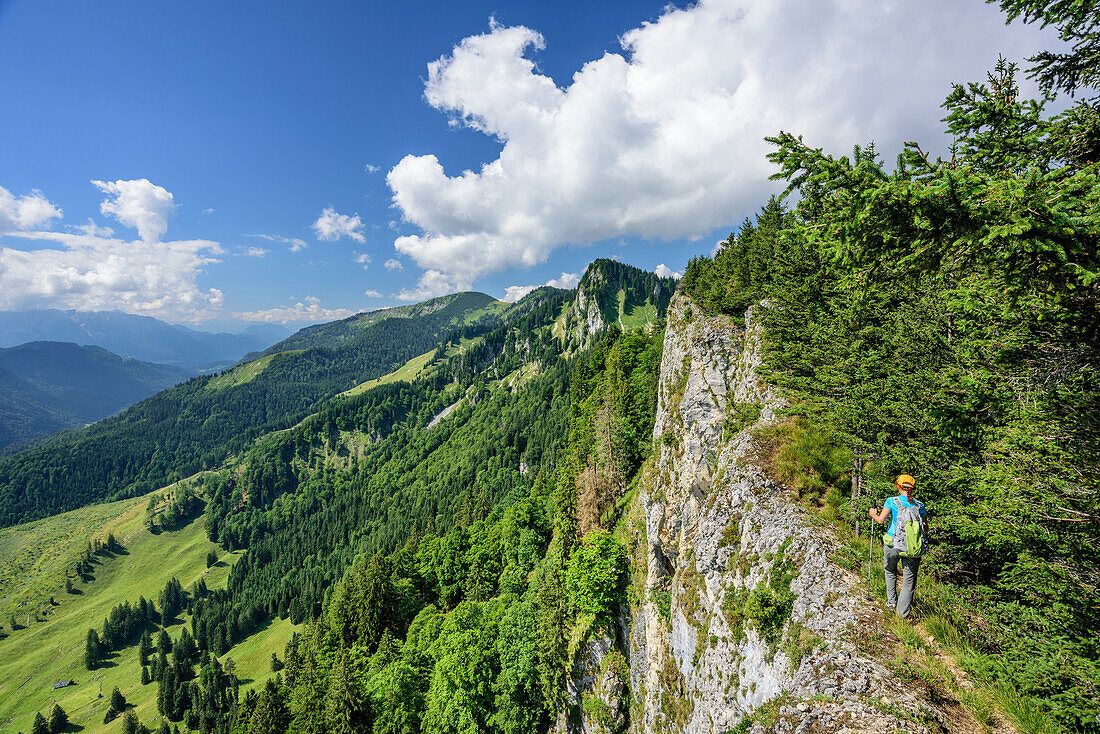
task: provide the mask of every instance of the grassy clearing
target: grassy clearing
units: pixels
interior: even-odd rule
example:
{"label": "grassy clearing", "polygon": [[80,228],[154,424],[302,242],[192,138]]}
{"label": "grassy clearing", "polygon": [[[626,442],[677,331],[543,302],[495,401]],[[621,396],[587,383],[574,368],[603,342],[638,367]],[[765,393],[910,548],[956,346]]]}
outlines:
{"label": "grassy clearing", "polygon": [[295,631],[303,631],[304,625],[295,626],[287,619],[281,620],[275,619],[244,641],[240,643],[218,660],[224,665],[230,657],[234,662],[236,674],[240,680],[241,696],[248,690],[261,688],[268,679],[276,677],[270,666],[272,652],[276,653],[282,662],[286,645]]}
{"label": "grassy clearing", "polygon": [[382,385],[400,381],[411,382],[420,377],[435,351],[434,349],[411,359],[399,368],[388,374],[362,383],[340,394],[346,396],[352,396],[361,394],[372,388]]}
{"label": "grassy clearing", "polygon": [[639,329],[651,329],[658,321],[656,305],[649,301],[633,306],[628,313],[625,307],[625,290],[620,290],[617,295],[618,309],[618,322],[620,327],[624,332]]}
{"label": "grassy clearing", "polygon": [[216,391],[245,384],[255,379],[268,367],[278,354],[288,355],[301,353],[305,350],[292,350],[262,357],[229,370],[211,379],[206,386],[206,390]]}
{"label": "grassy clearing", "polygon": [[519,389],[530,380],[539,374],[538,367],[535,363],[527,363],[500,380],[501,384],[509,390],[514,391]]}
{"label": "grassy clearing", "polygon": [[502,315],[514,305],[503,301],[496,300],[487,304],[481,309],[467,313],[461,322],[464,325],[469,325],[488,315]]}
{"label": "grassy clearing", "polygon": [[558,315],[550,327],[551,335],[556,338],[564,342],[568,340],[568,333],[566,329],[566,322],[567,316],[571,307],[571,303],[565,302],[562,306]]}
{"label": "grassy clearing", "polygon": [[77,558],[93,539],[104,540],[109,532],[121,540],[135,507],[144,518],[145,497],[100,505],[96,505],[18,526],[0,530],[0,623],[10,632],[9,618],[14,614],[20,624],[27,625],[26,614],[32,614],[52,596],[58,599],[65,597],[65,580]]}
{"label": "grassy clearing", "polygon": [[[132,705],[141,721],[149,726],[156,721],[156,684],[141,686],[136,645],[119,652],[100,669],[87,672],[83,660],[83,647],[88,628],[99,628],[111,609],[124,601],[136,601],[140,595],[154,600],[173,575],[188,589],[202,577],[210,589],[224,588],[232,566],[242,553],[224,553],[205,537],[201,516],[175,530],[151,534],[144,524],[148,496],[110,505],[92,507],[3,531],[4,557],[22,557],[40,544],[61,543],[68,533],[81,539],[71,541],[73,556],[60,555],[34,570],[39,580],[26,582],[31,586],[52,583],[57,568],[65,569],[85,547],[87,537],[104,537],[109,528],[126,549],[121,555],[98,557],[93,582],[75,584],[79,594],[54,593],[57,603],[44,621],[35,622],[0,641],[0,734],[30,731],[36,710],[46,715],[55,700],[66,710],[72,722],[88,733],[118,731],[119,723],[102,724],[111,691],[116,685]],[[292,628],[288,621],[276,622],[227,653],[236,661],[238,677],[261,683],[269,676],[271,651],[281,652]],[[214,549],[221,559],[216,567],[206,569],[206,554]],[[189,620],[185,614],[180,623],[167,628],[174,639]],[[55,691],[52,683],[71,679],[75,684]]]}

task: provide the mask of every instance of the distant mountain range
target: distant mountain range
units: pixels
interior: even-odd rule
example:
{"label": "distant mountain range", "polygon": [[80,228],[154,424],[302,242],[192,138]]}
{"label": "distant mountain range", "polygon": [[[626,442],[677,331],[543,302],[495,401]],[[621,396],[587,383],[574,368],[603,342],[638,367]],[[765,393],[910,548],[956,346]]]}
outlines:
{"label": "distant mountain range", "polygon": [[35,439],[63,429],[77,428],[111,415],[147,397],[190,378],[194,374],[181,368],[124,358],[97,346],[82,346],[69,342],[38,341],[0,350],[0,453]]}
{"label": "distant mountain range", "polygon": [[219,333],[213,334],[166,323],[154,318],[113,311],[103,312],[87,312],[68,310],[30,310],[26,311],[0,311],[0,347],[11,347],[30,342],[46,341],[98,346],[122,357],[174,366],[193,372],[214,372],[231,366],[248,353],[257,352],[290,335],[290,330],[274,325],[253,325],[240,334]]}

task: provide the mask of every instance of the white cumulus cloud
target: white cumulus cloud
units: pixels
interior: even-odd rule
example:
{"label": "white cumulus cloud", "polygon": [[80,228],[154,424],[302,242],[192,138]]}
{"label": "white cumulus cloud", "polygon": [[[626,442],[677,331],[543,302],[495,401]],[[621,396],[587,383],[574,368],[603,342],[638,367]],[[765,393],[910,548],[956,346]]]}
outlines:
{"label": "white cumulus cloud", "polygon": [[245,256],[261,258],[269,254],[269,250],[264,248],[258,247],[249,247],[244,252]]}
{"label": "white cumulus cloud", "polygon": [[363,269],[366,270],[369,268],[369,265],[372,261],[372,256],[367,253],[354,253],[354,261],[358,264],[362,265]]}
{"label": "white cumulus cloud", "polygon": [[382,169],[378,166],[370,163],[366,163],[364,168],[365,172],[372,174],[377,172]]}
{"label": "white cumulus cloud", "polygon": [[684,9],[668,8],[658,19],[622,34],[622,53],[608,53],[583,65],[564,87],[539,72],[526,53],[548,45],[536,29],[491,25],[487,33],[463,39],[449,54],[429,64],[424,98],[456,123],[482,132],[504,143],[500,155],[477,170],[449,175],[435,155],[407,155],[386,175],[395,206],[420,233],[396,238],[395,248],[426,269],[416,293],[467,288],[482,273],[538,264],[557,246],[629,236],[663,240],[699,236],[729,225],[761,206],[776,187],[764,137],[786,129],[832,151],[848,153],[852,145],[876,140],[887,157],[906,139],[941,140],[940,104],[955,81],[982,80],[1000,52],[1016,60],[1052,44],[1053,34],[1018,24],[1007,27],[995,6],[955,0],[702,0]]}
{"label": "white cumulus cloud", "polygon": [[0,233],[34,229],[46,225],[53,219],[63,217],[62,211],[48,200],[40,191],[34,190],[29,194],[18,197],[14,195],[5,188],[0,187]]}
{"label": "white cumulus cloud", "polygon": [[397,300],[408,302],[416,302],[455,292],[462,289],[456,286],[454,279],[439,270],[430,269],[425,271],[421,276],[416,287],[412,288],[405,288],[393,295]]}
{"label": "white cumulus cloud", "polygon": [[173,195],[165,189],[143,178],[135,180],[119,180],[111,182],[96,180],[90,182],[105,193],[112,197],[103,201],[100,206],[101,213],[112,216],[122,224],[136,229],[141,239],[147,243],[157,242],[167,232],[167,220],[175,208]]}
{"label": "white cumulus cloud", "polygon": [[559,278],[551,279],[547,281],[546,285],[567,290],[574,288],[578,285],[580,278],[580,273],[568,273],[562,272]]}
{"label": "white cumulus cloud", "polygon": [[674,271],[663,263],[660,263],[655,269],[655,274],[661,278],[667,278],[682,279],[683,273]]}
{"label": "white cumulus cloud", "polygon": [[89,219],[86,224],[70,226],[68,232],[29,229],[61,216],[61,212],[38,191],[17,200],[0,187],[0,223],[9,226],[14,222],[21,229],[5,233],[0,226],[0,311],[33,308],[58,308],[82,310],[118,310],[176,320],[197,321],[208,318],[223,307],[224,297],[219,289],[198,287],[198,276],[224,252],[219,243],[205,239],[161,241],[173,195],[143,179],[139,181],[92,182],[115,198],[104,202],[104,211],[137,228],[143,239],[133,241],[114,236],[114,231]]}
{"label": "white cumulus cloud", "polygon": [[369,289],[364,292],[364,295],[373,298],[382,298],[382,293],[375,289]]}
{"label": "white cumulus cloud", "polygon": [[304,300],[288,306],[234,313],[235,317],[243,320],[270,323],[320,323],[342,319],[354,315],[358,311],[342,308],[326,308],[322,306],[320,300],[313,296],[308,296]]}
{"label": "white cumulus cloud", "polygon": [[403,267],[402,263],[398,260],[391,258],[384,263],[384,267],[388,270],[392,271],[396,270],[398,271],[402,271]]}
{"label": "white cumulus cloud", "polygon": [[272,242],[277,242],[289,244],[291,252],[297,252],[308,247],[307,243],[303,240],[299,238],[288,238],[282,236],[258,233],[245,234],[246,237],[257,238]]}
{"label": "white cumulus cloud", "polygon": [[197,284],[197,275],[208,265],[215,262],[223,250],[216,241],[192,240],[147,243],[90,235],[39,231],[18,233],[18,237],[35,243],[39,247],[29,250],[0,246],[0,310],[16,310],[26,308],[69,308],[81,310],[118,310],[168,318],[198,319],[222,306],[223,296],[217,289],[201,290]]}
{"label": "white cumulus cloud", "polygon": [[338,213],[331,207],[326,207],[312,226],[319,240],[334,241],[344,238],[348,238],[360,243],[365,243],[365,238],[361,231],[364,226],[358,214],[350,216]]}
{"label": "white cumulus cloud", "polygon": [[514,303],[521,299],[539,286],[533,285],[528,285],[524,286],[516,285],[506,287],[504,296],[502,300],[509,303]]}

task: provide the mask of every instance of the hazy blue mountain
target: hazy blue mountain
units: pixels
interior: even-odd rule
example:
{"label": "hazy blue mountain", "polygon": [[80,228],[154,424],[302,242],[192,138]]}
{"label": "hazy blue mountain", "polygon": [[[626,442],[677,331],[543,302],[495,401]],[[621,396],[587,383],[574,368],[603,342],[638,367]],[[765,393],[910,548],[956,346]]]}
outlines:
{"label": "hazy blue mountain", "polygon": [[0,347],[9,347],[35,341],[73,342],[78,344],[98,346],[123,357],[171,365],[194,371],[206,372],[222,369],[233,364],[245,354],[263,349],[286,334],[287,330],[265,325],[242,334],[213,334],[167,323],[151,317],[113,311],[93,312],[51,309],[23,311],[0,311]]}
{"label": "hazy blue mountain", "polygon": [[180,368],[124,358],[96,346],[82,346],[69,342],[38,341],[0,350],[0,452],[60,430],[80,427],[113,414],[138,401],[189,378],[193,374]]}
{"label": "hazy blue mountain", "polygon": [[294,330],[278,324],[250,324],[238,334],[251,337],[269,344],[272,344],[288,337],[294,333]]}

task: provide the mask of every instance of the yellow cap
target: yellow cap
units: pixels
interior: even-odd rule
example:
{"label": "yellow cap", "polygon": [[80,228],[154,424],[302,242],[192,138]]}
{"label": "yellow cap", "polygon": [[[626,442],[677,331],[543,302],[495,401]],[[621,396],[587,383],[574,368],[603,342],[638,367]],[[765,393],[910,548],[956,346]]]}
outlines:
{"label": "yellow cap", "polygon": [[911,489],[915,489],[915,480],[911,475],[904,474],[897,477],[895,484],[899,486],[905,486]]}

